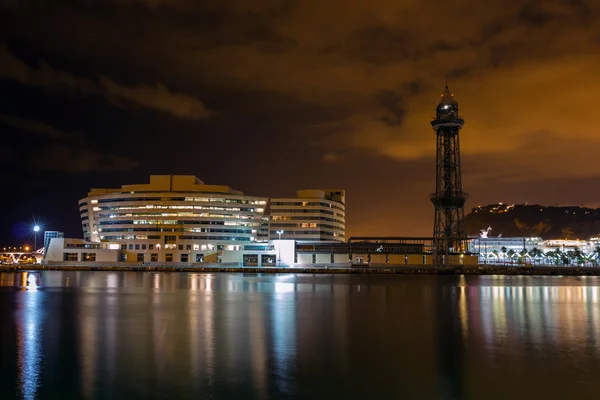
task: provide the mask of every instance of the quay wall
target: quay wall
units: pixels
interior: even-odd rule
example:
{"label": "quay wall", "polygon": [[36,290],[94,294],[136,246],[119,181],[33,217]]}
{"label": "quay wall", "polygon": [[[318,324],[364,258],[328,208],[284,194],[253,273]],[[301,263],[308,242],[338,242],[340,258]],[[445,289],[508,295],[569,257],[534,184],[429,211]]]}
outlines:
{"label": "quay wall", "polygon": [[434,274],[457,275],[527,275],[531,276],[540,275],[567,276],[600,276],[600,267],[535,267],[484,265],[438,268],[416,264],[412,265],[392,266],[383,264],[359,265],[350,266],[346,265],[322,265],[287,267],[241,267],[236,263],[186,263],[182,264],[172,263],[163,264],[159,263],[142,263],[133,265],[129,262],[118,263],[104,262],[57,262],[50,264],[0,265],[0,271],[36,271],[51,270],[74,271],[128,271],[217,273],[222,272],[229,273],[234,272],[247,273],[342,274]]}

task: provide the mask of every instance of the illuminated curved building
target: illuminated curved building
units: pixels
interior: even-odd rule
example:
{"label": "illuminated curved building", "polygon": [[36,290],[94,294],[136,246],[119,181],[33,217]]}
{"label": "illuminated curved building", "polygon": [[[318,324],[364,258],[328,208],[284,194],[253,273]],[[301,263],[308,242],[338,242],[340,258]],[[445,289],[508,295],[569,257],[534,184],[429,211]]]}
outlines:
{"label": "illuminated curved building", "polygon": [[278,232],[284,231],[280,238],[313,241],[345,241],[345,190],[299,190],[296,198],[272,198],[270,204],[270,236],[271,240],[279,238]]}
{"label": "illuminated curved building", "polygon": [[124,185],[118,189],[93,189],[79,203],[85,242],[102,242],[119,243],[122,261],[162,261],[201,262],[206,257],[221,249],[236,250],[242,245],[255,242],[268,199],[263,197],[246,196],[241,192],[225,186],[207,185],[195,176],[175,175],[158,175],[150,177],[150,184]]}

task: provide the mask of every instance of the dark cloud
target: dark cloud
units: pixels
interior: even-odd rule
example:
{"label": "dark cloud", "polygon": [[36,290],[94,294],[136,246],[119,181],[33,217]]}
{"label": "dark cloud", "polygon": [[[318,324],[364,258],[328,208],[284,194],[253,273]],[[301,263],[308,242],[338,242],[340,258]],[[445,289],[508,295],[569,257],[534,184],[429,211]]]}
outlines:
{"label": "dark cloud", "polygon": [[43,61],[39,68],[31,68],[25,63],[12,55],[4,44],[0,44],[0,77],[13,79],[20,83],[25,85],[57,90],[66,90],[88,95],[99,95],[107,97],[113,104],[120,104],[124,102],[129,102],[168,113],[176,117],[195,119],[204,119],[209,117],[211,113],[200,100],[191,96],[179,93],[173,93],[164,84],[158,84],[154,86],[143,84],[133,87],[125,86],[115,83],[111,78],[101,77],[99,82],[94,80],[77,76],[69,72],[56,70]]}
{"label": "dark cloud", "polygon": [[43,170],[76,173],[103,172],[110,172],[128,170],[138,166],[137,162],[123,156],[99,153],[91,149],[83,147],[75,147],[64,145],[52,145],[39,154],[31,160],[38,168]]}
{"label": "dark cloud", "polygon": [[[219,181],[259,195],[289,193],[302,186],[344,186],[348,191],[350,234],[430,234],[431,210],[427,195],[433,188],[435,139],[429,123],[446,79],[454,90],[466,122],[461,136],[466,190],[472,194],[471,201],[534,198],[531,187],[572,187],[571,180],[589,181],[600,174],[595,158],[600,146],[596,120],[597,66],[600,59],[600,3],[592,0],[488,1],[458,0],[442,6],[435,0],[373,0],[366,2],[296,0],[283,2],[275,0],[114,0],[77,2],[4,2],[0,20],[0,32],[6,45],[0,48],[0,81],[11,101],[0,99],[3,124],[36,136],[44,149],[34,167],[51,164],[60,171],[140,171],[112,178],[115,186],[131,179],[145,180],[146,173],[195,173],[207,181]],[[570,197],[543,191],[549,201],[591,202],[600,192],[592,187]],[[56,137],[57,132],[75,135],[83,143],[81,152],[66,139]],[[79,192],[109,174],[82,177]],[[125,160],[104,155],[121,153]],[[16,149],[23,143],[8,143],[9,148]],[[141,166],[130,169],[136,159]]]}
{"label": "dark cloud", "polygon": [[55,139],[63,140],[76,138],[76,135],[75,135],[62,131],[42,122],[19,118],[8,114],[0,114],[0,123],[3,123],[19,130],[22,132],[35,134],[49,137]]}
{"label": "dark cloud", "polygon": [[44,142],[44,146],[40,148],[35,139],[22,141],[26,145],[18,150],[14,148],[5,148],[7,160],[24,162],[28,166],[32,166],[39,170],[68,172],[73,173],[106,172],[129,170],[138,166],[137,162],[125,156],[104,153],[90,148],[84,135],[76,133],[65,132],[42,122],[20,118],[5,114],[0,114],[0,127],[4,124],[16,130],[19,134],[40,137],[44,137],[49,140]]}

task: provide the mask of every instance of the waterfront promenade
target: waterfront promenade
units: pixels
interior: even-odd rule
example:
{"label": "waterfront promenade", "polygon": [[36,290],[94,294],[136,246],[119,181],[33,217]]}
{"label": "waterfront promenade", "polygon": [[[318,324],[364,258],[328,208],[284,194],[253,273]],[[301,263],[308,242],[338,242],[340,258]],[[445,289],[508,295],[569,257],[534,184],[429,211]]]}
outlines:
{"label": "waterfront promenade", "polygon": [[508,265],[451,266],[435,270],[432,266],[415,265],[390,266],[385,264],[377,265],[373,264],[361,266],[328,266],[324,265],[308,267],[301,266],[283,267],[243,267],[219,263],[199,265],[181,264],[152,264],[154,265],[123,263],[69,263],[57,265],[30,264],[18,265],[0,265],[0,271],[42,271],[46,270],[63,271],[129,271],[172,272],[221,273],[260,273],[271,274],[284,273],[307,274],[453,274],[476,275],[533,275],[600,276],[600,267],[550,266],[539,266],[531,267]]}

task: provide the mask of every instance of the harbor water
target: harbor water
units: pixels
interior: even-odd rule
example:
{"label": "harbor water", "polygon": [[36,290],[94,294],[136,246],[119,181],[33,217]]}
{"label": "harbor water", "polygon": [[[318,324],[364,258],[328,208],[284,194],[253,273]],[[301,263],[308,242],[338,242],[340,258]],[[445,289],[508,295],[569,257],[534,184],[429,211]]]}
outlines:
{"label": "harbor water", "polygon": [[600,389],[600,277],[405,275],[320,275],[218,273],[212,274],[143,272],[41,271],[43,272],[0,272],[0,398],[97,399],[169,398],[226,399],[557,399],[596,399]]}

